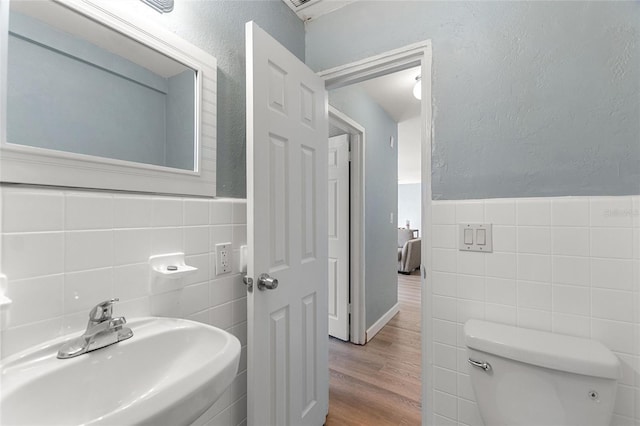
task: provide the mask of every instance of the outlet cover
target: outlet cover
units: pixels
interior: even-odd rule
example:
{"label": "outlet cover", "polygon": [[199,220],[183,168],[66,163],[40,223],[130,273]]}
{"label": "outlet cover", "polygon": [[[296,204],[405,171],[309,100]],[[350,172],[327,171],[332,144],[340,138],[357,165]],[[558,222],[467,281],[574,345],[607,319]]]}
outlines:
{"label": "outlet cover", "polygon": [[229,273],[232,271],[232,244],[229,242],[227,243],[216,244],[215,248],[216,268],[216,275],[219,275]]}

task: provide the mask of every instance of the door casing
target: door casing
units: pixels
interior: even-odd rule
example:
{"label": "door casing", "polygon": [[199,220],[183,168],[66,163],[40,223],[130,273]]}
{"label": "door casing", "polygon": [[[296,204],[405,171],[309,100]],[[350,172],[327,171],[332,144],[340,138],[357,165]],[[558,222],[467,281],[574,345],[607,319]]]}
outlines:
{"label": "door casing", "polygon": [[350,227],[350,291],[349,289],[351,307],[350,322],[350,342],[357,344],[366,344],[366,306],[364,302],[365,270],[365,249],[364,194],[365,190],[364,179],[365,129],[361,125],[333,106],[329,105],[329,122],[336,127],[344,131],[350,135],[350,215],[349,219]]}

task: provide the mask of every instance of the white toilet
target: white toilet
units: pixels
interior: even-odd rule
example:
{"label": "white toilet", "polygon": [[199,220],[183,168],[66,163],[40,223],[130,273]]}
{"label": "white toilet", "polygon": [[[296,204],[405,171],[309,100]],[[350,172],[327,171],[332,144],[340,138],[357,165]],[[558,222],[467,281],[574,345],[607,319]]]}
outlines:
{"label": "white toilet", "polygon": [[615,401],[617,382],[620,368],[618,358],[598,341],[515,327],[478,320],[468,320],[464,327],[471,379],[480,413],[486,426],[609,426]]}

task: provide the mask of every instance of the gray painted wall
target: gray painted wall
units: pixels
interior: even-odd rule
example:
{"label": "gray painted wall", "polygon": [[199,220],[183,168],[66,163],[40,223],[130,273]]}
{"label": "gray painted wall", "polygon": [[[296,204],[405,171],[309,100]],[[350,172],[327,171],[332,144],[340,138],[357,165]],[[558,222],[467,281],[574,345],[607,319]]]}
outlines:
{"label": "gray painted wall", "polygon": [[420,230],[419,234],[422,238],[421,221],[421,183],[414,183],[412,184],[398,184],[398,227],[405,227],[406,220],[410,220],[410,228]]}
{"label": "gray painted wall", "polygon": [[[397,146],[396,142],[392,148],[389,143],[390,136],[397,142],[397,124],[382,108],[357,86],[342,88],[329,92],[329,103],[356,121],[365,128],[365,167],[367,171],[365,181],[365,212],[366,260],[365,269],[366,291],[365,299],[366,307],[366,327],[369,327],[397,303]],[[394,221],[390,224],[390,213],[393,213]]]}
{"label": "gray painted wall", "polygon": [[367,1],[363,0],[306,24],[306,63],[316,70],[323,70],[427,39],[433,41],[433,87],[434,125],[432,186],[434,199],[456,199],[536,196],[640,194],[640,2],[463,2]]}
{"label": "gray painted wall", "polygon": [[246,170],[245,163],[246,144],[245,105],[245,47],[244,26],[247,21],[254,21],[299,58],[304,61],[305,54],[304,37],[304,25],[288,7],[280,0],[239,1],[235,0],[192,0],[176,2],[173,12],[161,15],[149,9],[148,17],[159,23],[183,38],[216,57],[218,68],[217,125],[217,196],[240,198],[246,197]]}

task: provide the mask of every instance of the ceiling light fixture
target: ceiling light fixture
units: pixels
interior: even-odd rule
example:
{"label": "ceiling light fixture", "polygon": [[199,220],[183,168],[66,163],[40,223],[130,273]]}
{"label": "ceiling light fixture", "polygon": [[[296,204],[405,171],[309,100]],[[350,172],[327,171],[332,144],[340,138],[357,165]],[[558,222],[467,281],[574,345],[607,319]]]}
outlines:
{"label": "ceiling light fixture", "polygon": [[421,76],[419,75],[415,78],[416,82],[413,89],[413,94],[416,99],[421,100],[422,91],[421,84]]}

